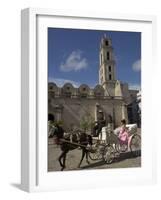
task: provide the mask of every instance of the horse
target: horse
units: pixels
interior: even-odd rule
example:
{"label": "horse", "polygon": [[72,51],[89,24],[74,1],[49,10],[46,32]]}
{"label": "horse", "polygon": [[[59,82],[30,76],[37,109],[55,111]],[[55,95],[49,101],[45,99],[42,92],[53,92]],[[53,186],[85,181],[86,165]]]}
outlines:
{"label": "horse", "polygon": [[56,143],[61,146],[60,147],[61,151],[62,151],[59,157],[58,158],[59,163],[61,167],[61,171],[63,171],[66,167],[65,162],[66,164],[66,157],[68,152],[72,150],[77,149],[78,147],[82,150],[82,154],[81,159],[78,165],[78,168],[80,168],[80,167],[85,156],[86,156],[86,162],[89,164],[88,158],[89,150],[87,147],[88,145],[92,145],[92,136],[87,134],[84,132],[80,131],[76,131],[71,133],[65,134],[62,128],[58,126],[57,125],[57,130],[55,130],[53,135],[55,138]]}

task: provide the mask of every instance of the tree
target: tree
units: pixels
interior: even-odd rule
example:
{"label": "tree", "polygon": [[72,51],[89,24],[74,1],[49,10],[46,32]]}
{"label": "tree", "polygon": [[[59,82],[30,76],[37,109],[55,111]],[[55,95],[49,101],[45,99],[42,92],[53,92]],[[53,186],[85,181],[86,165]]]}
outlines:
{"label": "tree", "polygon": [[94,122],[94,118],[92,116],[89,112],[86,112],[84,116],[82,116],[80,123],[81,130],[82,128],[85,132],[91,130],[93,127]]}

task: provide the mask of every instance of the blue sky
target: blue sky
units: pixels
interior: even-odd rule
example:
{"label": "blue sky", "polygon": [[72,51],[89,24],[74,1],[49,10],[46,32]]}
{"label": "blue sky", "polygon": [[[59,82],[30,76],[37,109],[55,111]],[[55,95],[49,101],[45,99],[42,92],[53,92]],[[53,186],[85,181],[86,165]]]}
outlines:
{"label": "blue sky", "polygon": [[99,56],[99,51],[100,41],[104,34],[111,38],[115,56],[116,60],[116,75],[117,79],[123,82],[127,82],[131,88],[139,88],[141,83],[141,33],[137,32],[106,31],[92,30],[72,29],[48,28],[48,81],[54,81],[57,85],[62,86],[65,82],[70,82],[77,86],[83,83],[87,84],[92,87],[98,83]]}

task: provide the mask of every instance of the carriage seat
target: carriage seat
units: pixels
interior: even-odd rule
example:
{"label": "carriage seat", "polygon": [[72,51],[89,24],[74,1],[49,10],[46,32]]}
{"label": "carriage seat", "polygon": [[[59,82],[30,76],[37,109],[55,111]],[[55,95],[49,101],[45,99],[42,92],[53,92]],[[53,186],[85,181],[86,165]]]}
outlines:
{"label": "carriage seat", "polygon": [[[129,134],[131,135],[137,132],[137,124],[127,124],[126,126],[128,129]],[[113,131],[115,135],[117,135],[118,137],[120,130],[121,127],[119,127],[117,128]]]}

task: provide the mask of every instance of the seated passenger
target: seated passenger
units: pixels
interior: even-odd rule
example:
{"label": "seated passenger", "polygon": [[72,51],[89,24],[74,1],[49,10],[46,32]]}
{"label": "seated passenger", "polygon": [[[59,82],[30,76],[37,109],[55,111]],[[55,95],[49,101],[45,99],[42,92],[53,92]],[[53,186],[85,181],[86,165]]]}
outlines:
{"label": "seated passenger", "polygon": [[120,131],[118,136],[121,144],[128,144],[128,140],[129,136],[128,129],[126,127],[126,120],[124,119],[122,120],[121,121],[121,126]]}

